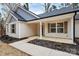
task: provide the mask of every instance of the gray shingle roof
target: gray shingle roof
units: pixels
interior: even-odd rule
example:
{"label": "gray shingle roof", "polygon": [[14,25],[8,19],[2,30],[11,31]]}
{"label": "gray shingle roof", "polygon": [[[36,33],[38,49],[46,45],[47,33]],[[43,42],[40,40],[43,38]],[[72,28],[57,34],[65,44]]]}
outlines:
{"label": "gray shingle roof", "polygon": [[31,15],[35,17],[35,18],[39,18],[39,16],[38,15],[34,13],[29,10],[27,10],[22,6],[21,7],[19,6],[21,9],[26,10],[27,13],[33,14]]}
{"label": "gray shingle roof", "polygon": [[41,18],[45,18],[46,17],[58,15],[71,12],[78,11],[79,11],[79,8],[74,8],[71,6],[67,7],[66,7],[59,9],[54,10],[50,12],[48,12],[41,14],[37,15]]}
{"label": "gray shingle roof", "polygon": [[[40,17],[38,18],[32,18],[29,20],[24,19],[24,18],[15,12],[13,10],[12,14],[17,18],[18,18],[19,21],[28,21],[35,20],[43,18],[46,18],[51,16],[52,17],[57,15],[66,14],[64,13],[69,13],[77,11],[79,11],[79,8],[74,8],[71,6],[67,7],[66,7],[59,9],[54,10],[50,12],[48,12],[41,14],[37,15]],[[77,15],[76,14],[75,19],[79,19],[79,15]]]}
{"label": "gray shingle roof", "polygon": [[[38,16],[39,16],[30,11],[28,11],[24,7],[21,6],[18,6],[18,8],[21,8],[24,11],[24,9],[28,12],[26,12],[28,14],[28,13],[31,13],[35,15],[34,17],[33,15],[29,16],[30,18],[27,17],[27,14],[26,17],[27,17],[27,19],[25,19],[23,16],[20,15],[16,11],[11,10],[11,14],[13,14],[19,21],[30,21],[31,20],[37,19]],[[33,16],[32,18],[31,16]],[[30,14],[29,15],[30,15]],[[36,16],[36,17],[35,17]]]}
{"label": "gray shingle roof", "polygon": [[11,13],[20,21],[27,21],[25,19],[15,12],[13,10]]}

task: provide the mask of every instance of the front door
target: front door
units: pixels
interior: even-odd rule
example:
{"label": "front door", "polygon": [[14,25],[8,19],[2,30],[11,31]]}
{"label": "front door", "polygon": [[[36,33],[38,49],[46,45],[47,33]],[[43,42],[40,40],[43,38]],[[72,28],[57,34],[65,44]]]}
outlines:
{"label": "front door", "polygon": [[44,23],[42,26],[42,34],[44,37]]}

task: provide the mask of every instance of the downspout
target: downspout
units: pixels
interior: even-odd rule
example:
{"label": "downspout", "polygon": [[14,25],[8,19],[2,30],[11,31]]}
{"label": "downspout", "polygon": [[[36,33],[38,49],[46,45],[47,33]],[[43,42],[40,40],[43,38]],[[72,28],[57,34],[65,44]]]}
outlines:
{"label": "downspout", "polygon": [[75,17],[77,13],[76,11],[73,17],[73,42],[75,43],[76,42],[75,39]]}

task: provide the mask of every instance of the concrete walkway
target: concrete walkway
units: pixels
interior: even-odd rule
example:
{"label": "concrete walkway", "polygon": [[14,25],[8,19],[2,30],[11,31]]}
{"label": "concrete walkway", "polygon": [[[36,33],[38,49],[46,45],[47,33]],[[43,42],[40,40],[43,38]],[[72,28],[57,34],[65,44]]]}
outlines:
{"label": "concrete walkway", "polygon": [[73,54],[71,54],[64,52],[52,49],[51,49],[44,47],[32,44],[28,43],[25,41],[21,41],[17,42],[9,44],[10,45],[22,51],[34,56],[76,56]]}

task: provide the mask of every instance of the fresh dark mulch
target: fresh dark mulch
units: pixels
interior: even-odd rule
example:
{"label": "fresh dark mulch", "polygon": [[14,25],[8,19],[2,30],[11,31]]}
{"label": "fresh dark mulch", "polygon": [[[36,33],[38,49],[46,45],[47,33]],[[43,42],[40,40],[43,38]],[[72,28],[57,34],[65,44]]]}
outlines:
{"label": "fresh dark mulch", "polygon": [[0,40],[5,43],[11,43],[22,40],[22,39],[11,37],[7,35],[0,37]]}
{"label": "fresh dark mulch", "polygon": [[75,38],[74,42],[79,45],[79,38]]}
{"label": "fresh dark mulch", "polygon": [[74,54],[79,55],[79,45],[68,44],[64,43],[55,42],[46,40],[36,39],[34,40],[32,40],[27,43],[30,43],[38,45],[49,48],[58,50],[70,53]]}

